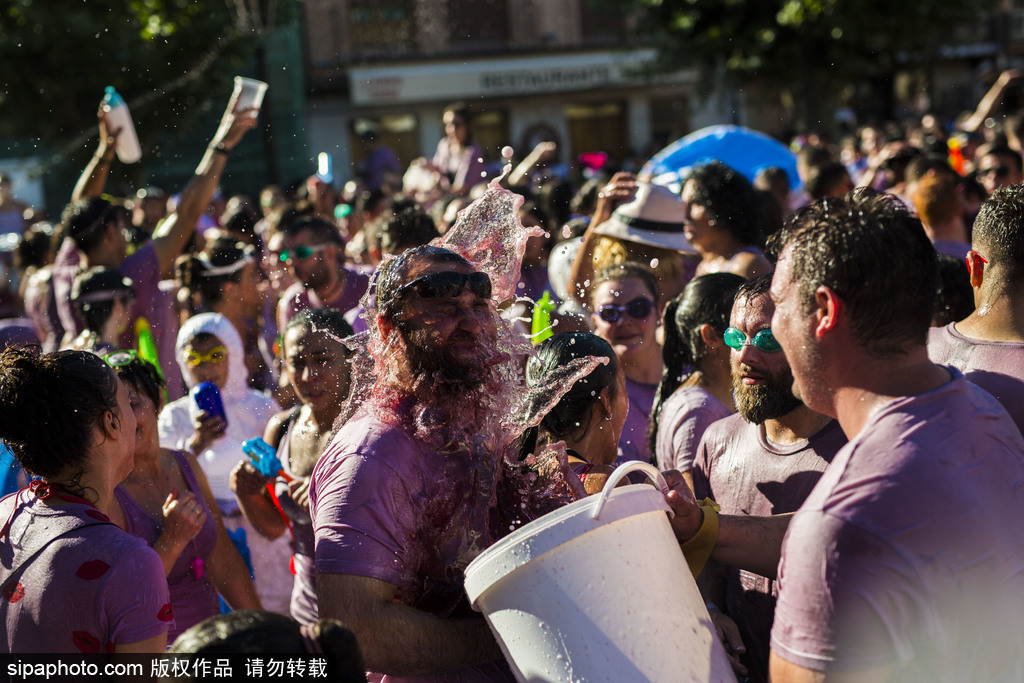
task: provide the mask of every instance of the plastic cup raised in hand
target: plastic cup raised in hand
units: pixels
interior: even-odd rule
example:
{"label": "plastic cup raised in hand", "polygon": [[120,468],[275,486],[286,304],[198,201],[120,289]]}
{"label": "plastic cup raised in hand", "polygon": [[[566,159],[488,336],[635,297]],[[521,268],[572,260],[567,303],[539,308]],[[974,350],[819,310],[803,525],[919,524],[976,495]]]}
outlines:
{"label": "plastic cup raised in hand", "polygon": [[269,84],[258,80],[236,76],[234,79],[234,91],[232,97],[235,102],[235,111],[253,108],[251,116],[256,117],[261,106]]}

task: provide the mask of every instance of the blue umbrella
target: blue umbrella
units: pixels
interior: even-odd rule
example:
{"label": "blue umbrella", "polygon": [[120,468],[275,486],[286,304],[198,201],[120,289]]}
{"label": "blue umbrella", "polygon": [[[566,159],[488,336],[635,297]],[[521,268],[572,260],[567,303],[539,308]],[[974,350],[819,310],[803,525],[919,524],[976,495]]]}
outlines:
{"label": "blue umbrella", "polygon": [[698,130],[672,143],[653,156],[644,166],[641,172],[650,174],[656,184],[666,185],[677,190],[689,169],[695,165],[715,160],[721,161],[753,181],[758,172],[767,167],[778,166],[788,173],[791,190],[798,190],[801,184],[797,170],[796,157],[785,145],[765,134],[751,129],[732,125],[715,125]]}

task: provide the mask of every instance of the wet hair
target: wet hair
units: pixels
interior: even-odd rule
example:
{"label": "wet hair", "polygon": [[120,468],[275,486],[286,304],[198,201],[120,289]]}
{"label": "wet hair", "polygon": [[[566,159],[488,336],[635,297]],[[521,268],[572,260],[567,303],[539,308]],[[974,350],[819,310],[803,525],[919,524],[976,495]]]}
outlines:
{"label": "wet hair", "polygon": [[734,301],[748,301],[761,296],[765,296],[769,294],[774,270],[759,276],[751,280],[743,282],[736,291]]}
{"label": "wet hair", "polygon": [[694,168],[683,184],[693,181],[694,193],[690,203],[705,207],[717,224],[731,232],[734,238],[744,245],[763,246],[763,239],[758,226],[758,212],[753,186],[744,176],[722,162],[713,161]]}
{"label": "wet hair", "polygon": [[[166,384],[155,365],[145,359],[135,356],[127,363],[114,368],[117,378],[143,392],[152,400],[155,407],[159,411],[162,395],[162,391]],[[107,359],[117,351],[106,355]]]}
{"label": "wet hair", "polygon": [[997,267],[1009,281],[1018,282],[1024,280],[1024,184],[999,188],[983,203],[973,226],[972,240],[973,244],[991,264],[988,268]]}
{"label": "wet hair", "polygon": [[303,231],[309,230],[318,243],[328,243],[343,246],[343,240],[337,226],[326,220],[318,217],[302,216],[286,222],[282,221],[279,230],[287,237],[293,237]]}
{"label": "wet hair", "polygon": [[382,254],[398,254],[410,248],[424,245],[438,237],[439,233],[433,219],[415,204],[396,205],[395,211],[390,217],[384,218],[377,224],[375,232],[376,242]]}
{"label": "wet hair", "polygon": [[919,219],[896,197],[862,189],[840,198],[827,198],[804,208],[788,220],[783,229],[772,241],[771,248],[776,257],[788,252],[791,276],[798,289],[802,306],[808,314],[816,306],[815,293],[820,285],[830,288],[846,305],[854,338],[869,354],[883,357],[903,353],[907,344],[924,345],[930,325],[937,273],[935,251]]}
{"label": "wet hair", "polygon": [[67,205],[62,214],[62,228],[65,233],[70,236],[79,250],[87,254],[100,245],[105,235],[105,230],[110,223],[116,221],[118,213],[116,206],[106,199],[99,197],[93,197],[85,199],[78,200]]}
{"label": "wet hair", "polygon": [[[181,634],[173,644],[171,652],[177,654],[216,655],[280,653],[311,654],[302,635],[300,623],[288,616],[267,611],[246,609],[211,617],[193,626]],[[312,631],[310,635],[317,640],[327,662],[327,672],[331,680],[345,683],[366,681],[363,658],[355,634],[335,620],[322,619],[307,627]],[[187,677],[178,677],[178,681],[193,680]]]}
{"label": "wet hair", "polygon": [[633,278],[640,280],[651,294],[656,303],[660,296],[660,289],[654,274],[649,268],[639,263],[628,261],[605,268],[597,274],[591,286],[591,307],[594,308],[593,299],[600,285],[608,281],[623,280]]}
{"label": "wet hair", "polygon": [[938,281],[932,319],[932,326],[942,326],[965,319],[975,310],[973,289],[971,285],[969,271],[964,260],[948,254],[938,254]]}
{"label": "wet hair", "polygon": [[647,437],[650,451],[654,453],[661,409],[664,403],[689,376],[700,369],[707,350],[700,331],[706,323],[721,334],[728,328],[731,311],[736,292],[747,281],[742,276],[730,273],[714,273],[700,276],[688,283],[681,294],[667,303],[663,316],[664,343],[662,351],[664,367],[651,412],[650,424]]}
{"label": "wet hair", "polygon": [[591,333],[575,332],[566,332],[551,336],[536,347],[535,354],[527,360],[524,379],[528,388],[535,388],[544,385],[551,374],[578,358],[596,357],[609,359],[609,363],[597,365],[588,375],[577,380],[543,419],[538,428],[528,429],[521,442],[521,457],[534,452],[538,443],[553,442],[575,434],[585,433],[590,429],[589,421],[592,405],[599,400],[601,390],[609,389],[611,399],[616,397],[618,365],[616,354],[608,342]]}
{"label": "wet hair", "polygon": [[285,328],[285,333],[292,329],[301,327],[313,331],[325,331],[341,340],[354,334],[353,329],[342,313],[336,309],[328,308],[315,308],[313,309],[304,309],[290,319]]}
{"label": "wet hair", "polygon": [[405,277],[412,262],[420,260],[445,263],[471,265],[464,257],[450,250],[440,247],[426,245],[408,250],[397,256],[386,261],[379,266],[375,280],[375,307],[377,312],[386,318],[391,318],[396,313],[397,293],[399,289],[405,282]]}
{"label": "wet hair", "polygon": [[[178,276],[183,286],[193,292],[197,292],[207,304],[220,302],[224,295],[223,286],[227,283],[239,283],[246,266],[238,263],[246,259],[253,260],[253,248],[245,243],[237,241],[232,236],[223,236],[212,240],[202,252],[182,260],[178,264]],[[225,268],[230,272],[222,272]]]}
{"label": "wet hair", "polygon": [[9,347],[0,354],[0,437],[28,473],[49,479],[70,468],[75,475],[81,476],[92,445],[93,431],[109,410],[120,417],[117,399],[118,382],[113,372],[99,356],[88,352],[69,350],[43,355],[24,347]]}
{"label": "wet hair", "polygon": [[[96,266],[76,276],[73,282],[70,297],[83,322],[84,328],[93,332],[100,332],[112,314],[115,301],[120,298],[134,298],[134,290],[130,279],[123,276],[119,270],[100,266]],[[93,297],[100,297],[99,300],[89,300]]]}

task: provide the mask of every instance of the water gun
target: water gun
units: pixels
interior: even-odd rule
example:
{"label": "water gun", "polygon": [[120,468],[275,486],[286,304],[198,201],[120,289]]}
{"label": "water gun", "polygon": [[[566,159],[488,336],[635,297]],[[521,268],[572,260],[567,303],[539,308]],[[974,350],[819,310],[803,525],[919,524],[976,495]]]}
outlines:
{"label": "water gun", "polygon": [[281,477],[290,482],[293,478],[284,471],[275,449],[260,437],[256,437],[243,442],[242,447],[243,452],[249,456],[257,470],[266,478]]}
{"label": "water gun", "polygon": [[549,290],[545,290],[540,299],[534,304],[533,311],[531,329],[531,338],[534,345],[539,344],[551,336],[553,327],[551,320],[551,315],[555,308],[555,304],[551,299]]}
{"label": "water gun", "polygon": [[163,377],[157,350],[150,325],[147,319],[143,317],[136,318],[134,326],[135,335],[137,340],[139,356],[145,360],[153,364],[162,379]]}
{"label": "water gun", "polygon": [[290,483],[294,479],[284,471],[275,449],[259,436],[243,442],[242,449],[250,458],[260,474],[269,479],[266,486],[269,496],[276,510],[283,520],[290,533],[293,533],[290,519],[283,511],[275,489],[274,477],[281,477]]}

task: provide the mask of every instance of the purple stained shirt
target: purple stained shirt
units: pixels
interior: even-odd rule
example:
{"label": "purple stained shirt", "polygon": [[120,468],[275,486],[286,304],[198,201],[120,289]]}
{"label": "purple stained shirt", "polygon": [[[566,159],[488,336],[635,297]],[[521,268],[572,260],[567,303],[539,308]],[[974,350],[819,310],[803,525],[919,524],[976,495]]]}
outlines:
{"label": "purple stained shirt", "polygon": [[[693,469],[694,491],[698,500],[709,497],[720,505],[722,514],[762,516],[791,513],[800,507],[847,439],[836,421],[832,421],[808,439],[785,445],[769,442],[763,425],[753,425],[736,414],[716,422],[707,429],[699,445]],[[775,582],[763,576],[729,567],[724,569],[725,589],[723,611],[736,622],[747,650],[741,661],[748,667],[750,680],[759,683],[768,681],[769,641],[776,596]]]}
{"label": "purple stained shirt", "polygon": [[[220,605],[216,589],[211,585],[208,571],[203,571],[201,577],[197,576],[192,562],[198,558],[209,558],[216,544],[217,530],[214,518],[202,497],[198,482],[186,456],[181,451],[173,451],[175,459],[181,469],[189,490],[196,494],[197,499],[206,514],[206,520],[199,532],[179,556],[167,578],[174,615],[174,621],[168,637],[168,644],[172,643],[181,633],[197,623],[220,612]],[[152,548],[163,531],[162,520],[155,519],[147,512],[119,485],[115,490],[115,496],[124,513],[126,521],[125,531],[146,541]]]}
{"label": "purple stained shirt", "polygon": [[337,297],[330,301],[321,301],[313,290],[304,288],[301,283],[293,283],[283,294],[278,304],[277,314],[278,318],[278,329],[283,333],[289,320],[300,311],[312,308],[332,308],[344,313],[358,306],[362,297],[366,293],[369,283],[369,270],[347,266],[341,266],[341,272],[345,279],[345,286]]}
{"label": "purple stained shirt", "polygon": [[696,386],[678,388],[663,404],[660,413],[656,443],[656,459],[658,468],[663,471],[674,469],[684,472],[692,469],[698,446],[704,433],[711,424],[732,414],[731,410],[704,388]]}
{"label": "purple stained shirt", "polygon": [[618,448],[618,456],[614,465],[618,465],[634,460],[646,462],[651,462],[652,456],[647,444],[647,433],[651,410],[657,390],[658,384],[646,384],[634,381],[626,378],[626,387],[629,400],[629,409],[620,438]]}
{"label": "purple stained shirt", "polygon": [[[183,396],[179,371],[174,358],[173,349],[179,326],[174,304],[176,288],[169,286],[161,288],[159,262],[152,243],[147,243],[125,259],[118,270],[132,280],[135,296],[128,327],[120,340],[121,347],[127,348],[137,344],[134,333],[134,325],[137,318],[144,317],[149,323],[160,358],[161,369],[168,384],[168,401]],[[80,252],[69,237],[61,245],[55,260],[51,281],[56,319],[49,319],[49,327],[54,330],[63,329],[64,334],[74,338],[83,330],[83,324],[70,298],[73,280],[80,271]]]}
{"label": "purple stained shirt", "polygon": [[[0,519],[10,520],[9,535],[0,540],[0,583],[8,581],[12,567],[22,570],[19,579],[6,588],[0,602],[0,653],[108,653],[116,646],[144,641],[166,633],[173,618],[163,566],[157,554],[143,542],[109,522],[74,531],[76,527],[109,519],[91,505],[69,502],[55,508],[44,504],[26,489],[0,500]],[[24,566],[24,562],[51,537],[55,539]],[[67,530],[69,535],[55,538]]]}
{"label": "purple stained shirt", "polygon": [[929,356],[932,362],[950,365],[961,371],[969,381],[988,392],[1001,402],[1019,428],[1024,433],[1024,342],[994,342],[968,338],[957,331],[954,323],[940,328],[931,328],[927,342]]}
{"label": "purple stained shirt", "polygon": [[786,660],[817,671],[864,670],[893,665],[892,681],[1024,681],[1024,616],[1020,596],[1024,595],[1024,548],[1016,520],[1024,519],[1024,438],[998,402],[950,367],[951,381],[919,396],[897,398],[877,408],[857,435],[840,452],[789,525],[780,566],[778,601],[771,639],[772,650]]}
{"label": "purple stained shirt", "polygon": [[[125,276],[132,280],[136,298],[131,311],[132,322],[140,316],[146,317],[155,329],[154,320],[163,321],[164,316],[155,307],[158,303],[157,298],[160,275],[159,263],[153,245],[149,243],[127,257],[118,269]],[[55,259],[52,282],[59,318],[65,332],[73,337],[77,336],[84,328],[71,300],[71,290],[74,279],[80,271],[80,252],[75,246],[73,240],[66,238],[62,244]],[[172,332],[172,338],[177,334],[176,327]],[[154,337],[158,333],[154,330]]]}
{"label": "purple stained shirt", "polygon": [[934,241],[933,246],[938,254],[947,254],[962,259],[966,258],[967,254],[970,250],[970,245],[965,243],[953,240]]}
{"label": "purple stained shirt", "polygon": [[[443,617],[472,617],[463,588],[463,568],[484,549],[488,537],[486,509],[477,509],[479,485],[459,454],[441,454],[416,440],[398,425],[386,423],[364,407],[339,431],[316,464],[308,491],[316,541],[315,564],[317,574],[350,574],[378,579],[397,587],[396,602]],[[388,682],[429,682],[512,681],[511,674],[503,663],[496,662],[435,675],[410,678],[383,677]]]}
{"label": "purple stained shirt", "polygon": [[453,154],[447,136],[439,141],[432,162],[436,166],[447,176],[453,188],[458,187],[467,192],[474,186],[487,182],[486,167],[482,159],[482,151],[475,143],[462,148],[457,154]]}

